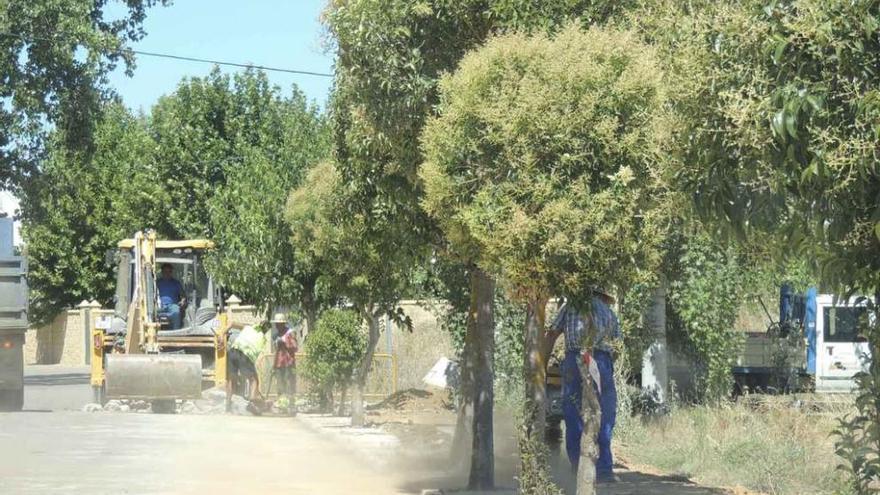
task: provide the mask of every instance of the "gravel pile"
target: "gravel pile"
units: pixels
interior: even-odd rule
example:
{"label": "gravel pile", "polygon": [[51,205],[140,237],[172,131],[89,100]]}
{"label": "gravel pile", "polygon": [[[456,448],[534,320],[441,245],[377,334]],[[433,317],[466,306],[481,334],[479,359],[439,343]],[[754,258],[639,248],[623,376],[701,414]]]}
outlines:
{"label": "gravel pile", "polygon": [[[226,398],[225,389],[213,388],[202,392],[202,398],[197,400],[177,400],[174,412],[178,414],[203,415],[213,415],[226,414]],[[152,406],[150,401],[136,400],[110,400],[103,405],[92,403],[86,404],[81,410],[85,412],[124,412],[147,413],[152,412]],[[248,401],[234,394],[231,401],[229,414],[250,416],[253,414],[247,410]]]}

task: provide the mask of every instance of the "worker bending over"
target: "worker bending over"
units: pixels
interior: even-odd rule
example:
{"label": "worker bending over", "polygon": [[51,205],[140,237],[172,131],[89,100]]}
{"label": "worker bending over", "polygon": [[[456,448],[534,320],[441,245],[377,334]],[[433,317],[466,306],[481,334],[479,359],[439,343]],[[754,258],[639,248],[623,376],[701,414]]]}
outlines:
{"label": "worker bending over", "polygon": [[280,409],[287,409],[288,414],[296,415],[295,399],[296,389],[296,354],[298,347],[295,329],[288,326],[286,316],[282,313],[276,313],[271,322],[273,326],[272,331],[272,340],[275,346],[275,357],[273,367],[273,372],[278,380],[278,388],[279,400],[277,404]]}
{"label": "worker bending over", "polygon": [[613,482],[618,480],[613,472],[613,457],[611,451],[612,433],[616,419],[617,397],[613,374],[613,343],[621,336],[617,317],[609,306],[615,300],[603,289],[594,289],[591,296],[589,309],[580,311],[568,302],[562,306],[551,327],[551,331],[563,333],[565,341],[565,357],[561,365],[562,383],[562,407],[566,430],[565,441],[567,453],[573,469],[576,473],[580,457],[581,436],[583,432],[582,403],[582,380],[577,361],[582,359],[584,340],[589,329],[595,330],[595,340],[591,354],[599,369],[599,384],[593,383],[599,398],[601,414],[600,427],[597,439],[599,454],[596,464],[596,478],[598,482]]}
{"label": "worker bending over", "polygon": [[261,409],[258,404],[262,399],[259,377],[256,367],[257,360],[265,347],[266,341],[264,333],[259,329],[249,325],[241,327],[232,327],[241,329],[228,348],[227,359],[226,404],[227,413],[231,411],[231,399],[234,391],[241,391],[243,396],[249,401],[248,410],[255,414],[261,414]]}

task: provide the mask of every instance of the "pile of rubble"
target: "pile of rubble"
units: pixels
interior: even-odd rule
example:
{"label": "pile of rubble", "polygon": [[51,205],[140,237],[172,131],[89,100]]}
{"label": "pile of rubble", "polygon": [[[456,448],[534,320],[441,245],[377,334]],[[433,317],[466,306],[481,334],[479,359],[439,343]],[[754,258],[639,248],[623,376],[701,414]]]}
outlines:
{"label": "pile of rubble", "polygon": [[[176,400],[173,413],[182,414],[226,414],[226,395],[223,389],[213,388],[203,392],[200,400]],[[87,404],[81,409],[85,412],[125,412],[148,413],[152,412],[153,407],[150,401],[136,400],[110,400],[103,405],[92,403]],[[253,414],[248,410],[248,401],[240,396],[234,395],[231,399],[229,414],[249,416]]]}

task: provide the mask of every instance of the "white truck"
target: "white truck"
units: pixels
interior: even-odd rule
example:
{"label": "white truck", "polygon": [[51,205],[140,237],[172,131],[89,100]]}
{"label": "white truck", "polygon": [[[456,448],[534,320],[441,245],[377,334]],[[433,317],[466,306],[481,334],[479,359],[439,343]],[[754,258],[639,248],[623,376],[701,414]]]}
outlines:
{"label": "white truck", "polygon": [[28,323],[27,304],[27,266],[25,258],[14,254],[12,231],[13,223],[12,218],[0,218],[0,411],[17,411],[22,409],[24,396],[23,369],[23,350]]}
{"label": "white truck", "polygon": [[[800,379],[790,384],[790,389],[802,390],[814,386],[816,392],[849,392],[855,387],[854,376],[861,371],[866,371],[871,357],[869,345],[861,330],[873,323],[873,313],[867,309],[868,299],[855,297],[844,299],[828,294],[817,295],[812,299],[808,294],[804,301],[806,317],[795,316],[796,323],[792,329],[793,335],[783,342],[772,332],[761,332],[747,333],[745,343],[733,370],[738,389],[758,389],[774,386],[774,378],[781,374]],[[780,370],[780,355],[786,352],[786,344],[791,358],[783,361],[788,370]],[[816,318],[808,316],[813,310]]]}

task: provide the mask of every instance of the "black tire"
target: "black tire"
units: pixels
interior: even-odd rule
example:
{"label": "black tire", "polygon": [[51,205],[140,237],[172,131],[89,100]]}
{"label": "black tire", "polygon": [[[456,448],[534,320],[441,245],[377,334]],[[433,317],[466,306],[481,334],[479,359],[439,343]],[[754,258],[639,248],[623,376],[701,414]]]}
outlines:
{"label": "black tire", "polygon": [[151,401],[152,412],[156,414],[174,414],[176,411],[176,401],[173,399],[163,399],[161,400],[155,400]]}
{"label": "black tire", "polygon": [[7,412],[16,412],[21,411],[23,407],[24,389],[9,390],[0,390],[0,411]]}

